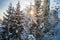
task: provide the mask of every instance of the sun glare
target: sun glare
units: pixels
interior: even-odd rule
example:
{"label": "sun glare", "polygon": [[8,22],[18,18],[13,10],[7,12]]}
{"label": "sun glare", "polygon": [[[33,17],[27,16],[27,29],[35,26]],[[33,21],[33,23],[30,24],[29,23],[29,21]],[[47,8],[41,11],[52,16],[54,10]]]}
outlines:
{"label": "sun glare", "polygon": [[31,17],[33,14],[34,16],[34,11],[32,9],[30,12]]}

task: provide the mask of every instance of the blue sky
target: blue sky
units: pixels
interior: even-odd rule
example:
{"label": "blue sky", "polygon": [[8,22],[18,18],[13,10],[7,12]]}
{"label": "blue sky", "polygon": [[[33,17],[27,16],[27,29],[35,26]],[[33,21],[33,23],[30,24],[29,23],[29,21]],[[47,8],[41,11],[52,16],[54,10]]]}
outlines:
{"label": "blue sky", "polygon": [[[0,0],[0,19],[2,19],[3,15],[4,17],[3,12],[5,12],[6,11],[8,7],[10,2],[12,3],[15,8],[17,2],[20,1],[21,5],[21,9],[24,9],[27,5],[31,4],[28,2],[33,2],[33,0],[32,1],[30,0]],[[53,6],[53,8],[56,4],[56,2],[52,2],[55,0],[51,0],[50,3],[50,7]],[[59,0],[58,1],[59,5],[60,5],[60,1],[59,3],[60,0]]]}

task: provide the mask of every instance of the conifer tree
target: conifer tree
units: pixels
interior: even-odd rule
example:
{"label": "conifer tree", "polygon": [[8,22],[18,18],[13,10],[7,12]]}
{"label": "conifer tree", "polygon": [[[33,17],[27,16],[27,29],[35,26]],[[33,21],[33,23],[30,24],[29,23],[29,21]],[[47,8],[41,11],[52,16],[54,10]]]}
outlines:
{"label": "conifer tree", "polygon": [[14,20],[13,21],[15,26],[13,27],[15,27],[14,32],[15,30],[14,35],[15,33],[16,37],[19,37],[21,39],[20,35],[23,30],[23,27],[21,23],[23,22],[21,22],[22,18],[22,11],[20,11],[20,4],[18,0],[17,7],[15,13]]}
{"label": "conifer tree", "polygon": [[[37,18],[36,23],[34,21],[30,29],[30,33],[34,35],[34,37],[36,37],[36,40],[40,40],[40,37],[42,37],[42,33],[40,33],[41,32],[40,25],[41,24],[39,12],[40,13],[41,0],[35,0],[35,5],[34,5],[34,13],[35,15],[34,16],[35,18]],[[37,23],[37,24],[36,24]]]}
{"label": "conifer tree", "polygon": [[50,24],[48,18],[49,20],[49,15],[50,7],[49,9],[50,4],[50,0],[44,0],[43,3],[43,14],[44,20],[43,18],[44,22],[43,20],[44,24],[44,27],[47,29],[43,32],[47,33],[45,32],[49,31]]}
{"label": "conifer tree", "polygon": [[36,16],[37,20],[36,23],[37,21],[36,27],[35,31],[36,29],[36,40],[41,40],[42,36],[43,38],[42,28],[41,30],[40,26],[42,22],[40,21],[43,19],[41,19],[39,14],[40,12],[41,0],[35,0],[35,4],[36,10]]}
{"label": "conifer tree", "polygon": [[[20,5],[19,0],[17,4],[16,10],[12,16],[11,15],[11,20],[10,20],[12,24],[11,25],[10,32],[13,33],[13,37],[17,38],[17,40],[20,39],[18,40],[22,40],[21,39],[20,35],[23,30],[23,27],[21,23],[23,22],[21,22],[22,18],[22,11],[20,11]],[[14,10],[13,9],[13,11],[14,11]]]}
{"label": "conifer tree", "polygon": [[4,19],[2,25],[6,26],[3,28],[5,31],[4,35],[5,35],[4,39],[7,40],[9,40],[9,30],[11,23],[10,22],[10,18],[13,13],[12,8],[12,4],[11,2],[7,11],[7,14],[3,13],[5,14],[5,17],[3,17]]}
{"label": "conifer tree", "polygon": [[18,1],[16,10],[15,12],[14,6],[13,8],[11,2],[10,5],[7,11],[7,14],[5,14],[6,18],[5,16],[2,24],[3,25],[5,25],[5,28],[3,29],[5,29],[7,33],[7,38],[8,36],[7,40],[8,40],[13,37],[16,38],[18,39],[16,40],[20,39],[19,40],[21,39],[20,35],[23,29],[23,27],[21,23],[22,16],[21,12],[22,14],[22,11],[20,11],[20,5]]}

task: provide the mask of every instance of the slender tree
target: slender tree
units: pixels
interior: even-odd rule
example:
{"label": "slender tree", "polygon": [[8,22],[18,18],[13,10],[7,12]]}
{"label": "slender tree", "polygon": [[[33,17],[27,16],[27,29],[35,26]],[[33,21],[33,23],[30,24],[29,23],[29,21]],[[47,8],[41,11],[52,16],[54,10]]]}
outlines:
{"label": "slender tree", "polygon": [[7,11],[7,14],[4,13],[5,15],[2,25],[6,26],[4,27],[5,33],[5,37],[3,37],[7,40],[9,40],[9,29],[11,24],[10,23],[10,18],[13,13],[12,9],[13,11],[12,7],[12,3],[11,2]]}
{"label": "slender tree", "polygon": [[49,20],[49,15],[50,7],[49,9],[50,4],[50,0],[44,0],[43,3],[43,14],[44,20],[43,18],[44,22],[43,20],[44,24],[44,27],[47,29],[44,31],[45,33],[49,30],[50,24],[48,18]]}
{"label": "slender tree", "polygon": [[[20,34],[21,34],[21,32],[23,31],[23,27],[21,23],[23,23],[21,21],[22,20],[22,11],[20,11],[20,3],[19,3],[19,0],[17,4],[17,7],[15,12],[16,13],[11,16],[12,26],[11,27],[12,30],[10,30],[13,33],[17,39],[21,40]],[[14,16],[12,17],[12,16]],[[12,31],[13,30],[13,31]]]}

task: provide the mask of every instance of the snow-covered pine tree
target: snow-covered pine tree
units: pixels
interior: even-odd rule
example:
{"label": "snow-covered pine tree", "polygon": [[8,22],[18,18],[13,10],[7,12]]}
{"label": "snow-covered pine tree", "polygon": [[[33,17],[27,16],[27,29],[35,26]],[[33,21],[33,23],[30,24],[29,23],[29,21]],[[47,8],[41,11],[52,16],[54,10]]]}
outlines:
{"label": "snow-covered pine tree", "polygon": [[[37,18],[33,20],[32,26],[31,25],[30,32],[31,34],[35,36],[33,37],[36,37],[36,40],[40,40],[41,39],[43,35],[42,31],[40,27],[41,27],[40,24],[42,23],[41,20],[39,13],[40,13],[41,0],[35,0],[35,5],[33,5],[34,7],[33,8],[35,9],[31,10],[35,13],[31,13],[35,15],[33,15],[34,17],[35,18]],[[36,21],[35,23],[34,20]],[[33,11],[33,10],[34,10],[35,11]],[[33,19],[33,16],[32,18]]]}
{"label": "snow-covered pine tree", "polygon": [[48,18],[49,20],[49,14],[50,10],[49,6],[50,8],[50,0],[44,0],[43,3],[43,14],[44,20],[43,18],[44,22],[43,20],[44,24],[44,27],[47,29],[43,32],[46,33],[48,31],[49,31],[50,24]]}
{"label": "snow-covered pine tree", "polygon": [[[11,29],[13,29],[11,30],[13,34],[15,35],[15,37],[17,38],[17,40],[19,39],[19,40],[21,40],[21,38],[20,35],[23,30],[23,27],[21,23],[22,23],[21,20],[22,20],[22,11],[20,11],[20,4],[18,0],[17,7],[15,12],[15,14],[13,14],[13,17],[11,16],[12,19],[11,20],[12,20],[12,28]],[[13,30],[13,31],[12,31]]]}
{"label": "snow-covered pine tree", "polygon": [[36,29],[36,40],[41,40],[43,36],[42,30],[40,24],[41,26],[42,22],[41,20],[42,20],[39,14],[40,12],[41,0],[35,0],[35,1],[36,13],[37,22]]}
{"label": "snow-covered pine tree", "polygon": [[10,21],[11,23],[10,18],[13,13],[13,11],[12,7],[13,9],[12,4],[11,2],[7,11],[7,14],[3,13],[6,15],[3,17],[4,19],[2,23],[3,26],[4,24],[4,28],[3,28],[5,32],[4,33],[5,37],[2,39],[7,40],[9,40],[9,29],[11,24]]}
{"label": "snow-covered pine tree", "polygon": [[[43,4],[43,8],[42,9],[43,11],[42,11],[43,13],[42,13],[42,19],[40,18],[41,17],[39,14],[40,13],[40,6],[42,6],[40,5],[41,0],[35,0],[35,5],[34,5],[34,8],[35,10],[34,10],[34,14],[36,15],[34,17],[36,17],[37,18],[36,22],[37,22],[37,24],[35,24],[33,22],[32,27],[30,28],[32,34],[34,34],[32,33],[33,32],[33,30],[36,30],[36,40],[40,40],[40,37],[42,39],[43,36],[44,36],[44,33],[42,32],[43,30],[42,30],[40,25],[43,23],[44,24],[43,26],[44,26],[44,28],[46,28],[47,30],[44,31],[44,32],[47,32],[48,31],[48,28],[50,26],[49,22],[48,22],[49,20],[48,20],[48,17],[49,17],[49,3],[51,2],[49,0],[45,0],[43,1],[44,4]],[[42,21],[41,21],[42,20]]]}
{"label": "snow-covered pine tree", "polygon": [[13,39],[17,38],[15,39],[19,40],[17,39],[21,40],[21,39],[20,35],[23,29],[23,27],[21,23],[23,23],[21,21],[22,17],[22,13],[21,15],[22,11],[20,11],[20,3],[18,1],[17,6],[16,10],[15,11],[14,6],[13,8],[11,2],[10,5],[7,11],[7,14],[5,14],[6,18],[5,16],[2,24],[3,25],[5,25],[5,28],[3,28],[7,31],[4,32],[6,32],[5,36],[6,35],[5,37],[8,37],[4,39],[9,40],[11,40],[11,37]]}

